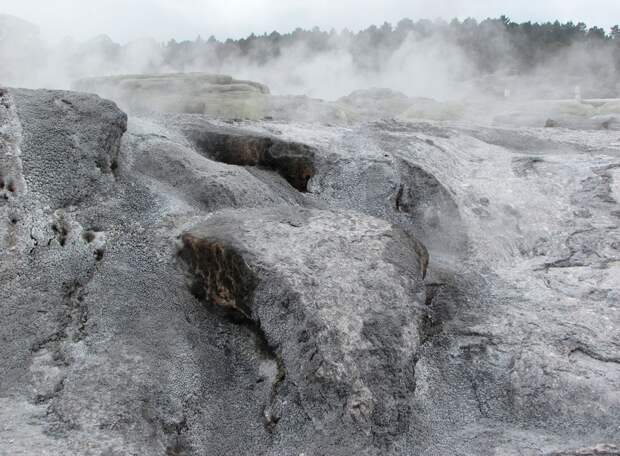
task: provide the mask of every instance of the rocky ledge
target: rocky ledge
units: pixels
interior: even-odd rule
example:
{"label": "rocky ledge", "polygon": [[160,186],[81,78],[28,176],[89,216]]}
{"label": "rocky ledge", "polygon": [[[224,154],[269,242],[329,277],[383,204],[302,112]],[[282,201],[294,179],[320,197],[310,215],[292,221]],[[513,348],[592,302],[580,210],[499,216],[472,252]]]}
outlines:
{"label": "rocky ledge", "polygon": [[71,92],[0,89],[0,416],[0,454],[75,455],[375,455],[618,454],[620,411],[620,204],[620,154],[613,131],[494,127],[459,123],[372,121],[335,125],[275,121],[221,121],[202,115],[160,112],[127,117],[115,104],[92,95]]}

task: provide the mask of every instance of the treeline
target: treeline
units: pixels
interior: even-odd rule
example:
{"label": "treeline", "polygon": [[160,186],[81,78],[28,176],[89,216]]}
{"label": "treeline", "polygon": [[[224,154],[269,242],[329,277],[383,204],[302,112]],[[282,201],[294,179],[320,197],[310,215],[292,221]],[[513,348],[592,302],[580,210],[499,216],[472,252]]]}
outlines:
{"label": "treeline", "polygon": [[310,55],[335,50],[346,50],[360,69],[379,70],[383,61],[399,49],[406,40],[440,40],[454,45],[461,49],[482,73],[492,73],[500,69],[510,69],[521,73],[562,56],[563,52],[579,49],[587,56],[590,51],[611,56],[610,64],[617,70],[620,66],[620,27],[615,26],[608,31],[596,26],[588,27],[582,22],[529,22],[517,23],[503,16],[496,19],[487,19],[480,22],[474,19],[446,21],[438,21],[404,19],[393,25],[387,22],[380,26],[373,25],[356,33],[346,29],[341,31],[323,31],[316,27],[311,30],[297,29],[289,33],[252,34],[243,39],[219,41],[212,36],[206,40],[200,37],[193,41],[170,41],[164,45],[164,62],[172,67],[185,67],[190,60],[195,59],[224,62],[233,59],[242,58],[261,65],[269,62],[296,47]]}

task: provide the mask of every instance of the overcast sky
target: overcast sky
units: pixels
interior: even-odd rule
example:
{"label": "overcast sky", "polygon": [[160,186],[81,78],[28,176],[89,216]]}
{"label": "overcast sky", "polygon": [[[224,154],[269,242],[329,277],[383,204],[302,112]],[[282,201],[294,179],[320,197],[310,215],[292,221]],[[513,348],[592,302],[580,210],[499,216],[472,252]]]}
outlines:
{"label": "overcast sky", "polygon": [[404,17],[433,19],[439,17],[447,19],[473,17],[479,18],[494,17],[504,14],[517,21],[573,20],[607,28],[620,21],[620,0],[363,0],[1,0],[0,12],[20,17],[40,26],[44,36],[53,39],[72,36],[78,39],[86,39],[105,32],[117,42],[126,42],[137,38],[150,37],[163,41],[174,37],[178,40],[193,39],[199,34],[205,38],[212,34],[219,39],[245,36],[252,32],[259,34],[275,30],[286,32],[298,27],[310,28],[316,25],[324,29],[341,29],[345,27],[355,30],[386,21],[394,23]]}

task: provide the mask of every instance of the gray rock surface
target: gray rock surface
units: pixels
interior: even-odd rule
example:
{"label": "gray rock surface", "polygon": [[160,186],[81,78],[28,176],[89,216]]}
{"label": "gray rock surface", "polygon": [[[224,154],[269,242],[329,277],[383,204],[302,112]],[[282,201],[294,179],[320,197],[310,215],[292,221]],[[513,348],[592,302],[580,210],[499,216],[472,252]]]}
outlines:
{"label": "gray rock surface", "polygon": [[49,455],[258,455],[417,455],[618,454],[620,413],[620,148],[614,131],[495,127],[461,123],[379,121],[334,125],[277,121],[223,121],[200,115],[163,113],[128,118],[112,103],[91,95],[67,92],[2,89],[0,96],[0,398],[0,454]]}
{"label": "gray rock surface", "polygon": [[419,329],[426,313],[420,267],[413,240],[384,221],[355,213],[277,208],[273,210],[244,210],[215,215],[183,234],[183,254],[190,266],[194,292],[212,304],[233,310],[244,317],[263,338],[277,366],[270,403],[265,406],[265,425],[272,432],[277,428],[277,438],[291,448],[311,455],[328,450],[330,454],[343,453],[379,454],[389,448],[392,440],[406,431],[411,415],[409,400],[415,389],[414,369],[419,345]]}

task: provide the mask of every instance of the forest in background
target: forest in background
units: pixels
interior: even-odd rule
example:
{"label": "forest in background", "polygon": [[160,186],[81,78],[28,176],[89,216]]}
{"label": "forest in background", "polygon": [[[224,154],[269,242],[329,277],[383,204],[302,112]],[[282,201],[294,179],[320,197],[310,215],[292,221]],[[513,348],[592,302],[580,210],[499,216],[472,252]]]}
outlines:
{"label": "forest in background", "polygon": [[356,33],[345,29],[339,32],[333,29],[328,32],[315,27],[311,30],[296,29],[288,33],[252,34],[244,39],[219,41],[213,35],[206,40],[199,36],[193,41],[177,41],[173,39],[164,44],[164,62],[172,66],[185,66],[192,60],[204,55],[222,62],[231,58],[245,57],[258,64],[268,64],[270,60],[280,57],[287,49],[303,44],[310,53],[321,53],[344,48],[350,52],[356,65],[365,70],[377,70],[385,58],[400,49],[406,39],[424,40],[435,37],[459,47],[481,72],[492,73],[501,69],[508,69],[521,73],[557,57],[576,46],[595,51],[611,51],[614,57],[612,64],[615,69],[620,68],[620,28],[617,24],[608,31],[596,26],[588,27],[584,22],[529,22],[517,23],[504,16],[499,18],[480,21],[471,18],[461,21],[455,19],[450,22],[439,20],[413,20],[406,18],[393,25],[387,22],[380,26],[373,25]]}
{"label": "forest in background", "polygon": [[274,32],[221,41],[206,33],[193,40],[160,42],[147,38],[124,44],[116,43],[104,34],[83,43],[68,38],[56,45],[50,45],[39,39],[37,27],[8,16],[0,16],[0,82],[15,85],[68,88],[73,80],[83,77],[127,73],[200,72],[221,73],[266,83],[278,93],[292,93],[331,98],[344,95],[355,89],[379,86],[400,90],[411,95],[457,97],[465,93],[462,81],[485,87],[483,93],[502,93],[505,86],[524,93],[535,89],[540,97],[563,97],[577,84],[583,87],[584,97],[618,97],[620,67],[620,26],[615,26],[608,30],[578,22],[514,22],[505,16],[479,21],[472,19],[445,21],[403,19],[396,24],[385,23],[355,32],[348,30],[296,29],[287,33]]}

